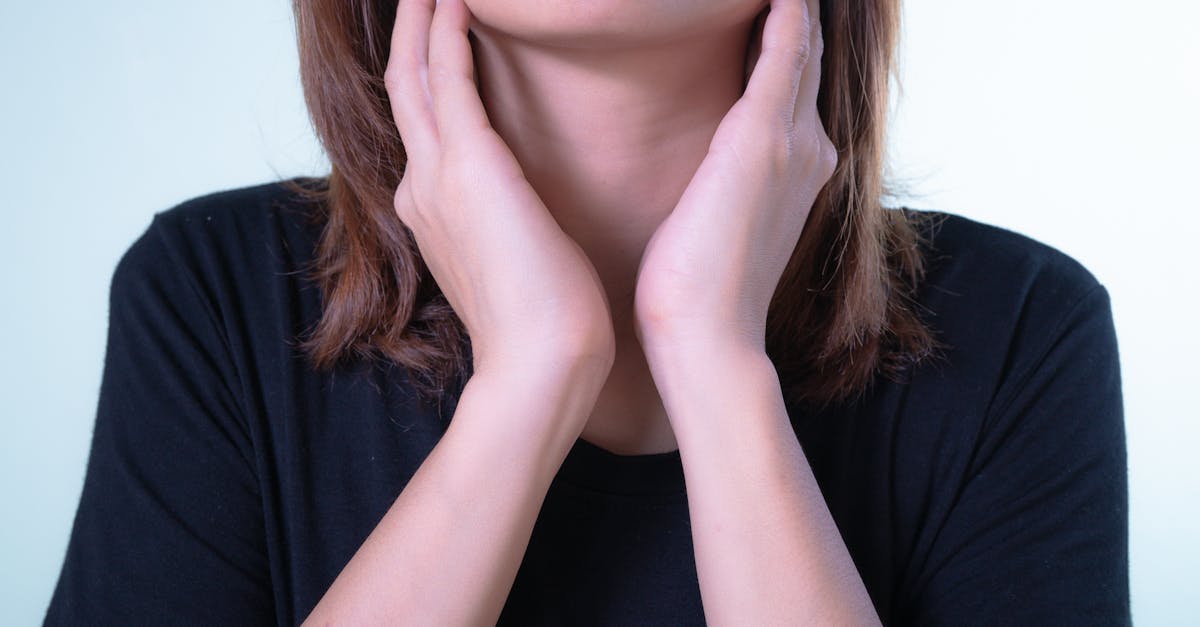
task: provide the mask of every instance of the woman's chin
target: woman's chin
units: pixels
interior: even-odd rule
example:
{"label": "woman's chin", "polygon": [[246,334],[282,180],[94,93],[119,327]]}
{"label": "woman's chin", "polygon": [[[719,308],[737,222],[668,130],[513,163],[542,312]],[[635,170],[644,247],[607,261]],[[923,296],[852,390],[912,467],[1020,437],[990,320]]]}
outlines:
{"label": "woman's chin", "polygon": [[616,0],[544,0],[536,3],[517,0],[465,0],[475,19],[475,28],[481,28],[493,35],[501,35],[545,46],[572,48],[607,48],[659,44],[678,38],[701,36],[708,32],[748,22],[767,4],[766,0],[695,0],[685,5],[676,1]]}

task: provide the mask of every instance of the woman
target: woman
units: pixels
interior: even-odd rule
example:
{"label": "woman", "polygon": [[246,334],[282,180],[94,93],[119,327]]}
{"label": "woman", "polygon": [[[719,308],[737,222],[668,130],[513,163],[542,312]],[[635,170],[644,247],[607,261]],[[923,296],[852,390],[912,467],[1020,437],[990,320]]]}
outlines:
{"label": "woman", "polygon": [[717,0],[689,3],[519,3],[480,0],[401,0],[398,4],[296,0],[307,104],[334,166],[330,176],[219,192],[159,213],[113,273],[108,351],[87,480],[47,623],[346,624],[1129,624],[1125,450],[1118,357],[1107,291],[1087,270],[1061,252],[1029,238],[950,214],[881,207],[886,88],[899,20],[893,1]]}

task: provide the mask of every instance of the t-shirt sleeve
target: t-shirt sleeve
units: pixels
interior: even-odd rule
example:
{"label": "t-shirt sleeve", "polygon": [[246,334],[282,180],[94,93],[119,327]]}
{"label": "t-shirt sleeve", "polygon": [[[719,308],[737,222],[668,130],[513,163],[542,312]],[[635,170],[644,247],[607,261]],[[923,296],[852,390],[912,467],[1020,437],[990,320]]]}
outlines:
{"label": "t-shirt sleeve", "polygon": [[261,502],[255,470],[253,448],[238,392],[238,378],[212,303],[201,297],[194,276],[173,260],[159,213],[121,258],[111,278],[106,353],[86,473],[62,568],[45,617],[46,625],[242,625],[274,623],[274,615]]}
{"label": "t-shirt sleeve", "polygon": [[1052,330],[1035,346],[1017,349],[1010,359],[1014,365],[996,393],[979,438],[965,483],[940,531],[907,607],[901,608],[904,624],[937,625],[1130,625],[1128,564],[1127,461],[1119,360],[1109,295],[1103,285],[1095,284],[1064,314],[1035,322]]}

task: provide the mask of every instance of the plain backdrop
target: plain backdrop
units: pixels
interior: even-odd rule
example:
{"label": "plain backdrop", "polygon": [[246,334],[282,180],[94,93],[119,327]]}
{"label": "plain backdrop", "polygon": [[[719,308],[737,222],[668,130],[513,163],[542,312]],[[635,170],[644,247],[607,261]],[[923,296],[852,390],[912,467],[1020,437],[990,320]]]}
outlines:
{"label": "plain backdrop", "polygon": [[[1200,612],[1194,581],[1200,561],[1200,413],[1195,408],[1198,370],[1196,251],[1200,226],[1196,196],[1200,50],[1200,8],[1187,1],[1064,0],[1040,3],[910,0],[906,5],[902,59],[903,95],[896,100],[890,162],[911,188],[906,204],[949,211],[1026,233],[1083,261],[1111,291],[1121,353],[1128,437],[1133,611],[1138,625],[1190,624]],[[0,436],[0,625],[39,624],[57,576],[82,484],[102,366],[107,320],[107,290],[115,262],[156,212],[201,193],[295,175],[322,173],[326,163],[308,123],[300,89],[289,2],[110,0],[106,2],[0,3],[0,181],[4,190],[0,338],[0,389],[4,402]]]}

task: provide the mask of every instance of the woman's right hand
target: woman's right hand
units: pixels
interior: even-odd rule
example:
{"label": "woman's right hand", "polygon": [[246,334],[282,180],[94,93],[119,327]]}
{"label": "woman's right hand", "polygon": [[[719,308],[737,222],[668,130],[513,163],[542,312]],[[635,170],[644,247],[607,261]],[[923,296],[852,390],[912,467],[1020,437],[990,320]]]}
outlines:
{"label": "woman's right hand", "polygon": [[599,276],[584,252],[560,227],[527,180],[511,150],[491,126],[476,87],[471,46],[467,35],[472,14],[460,0],[424,0],[399,0],[385,80],[393,116],[410,159],[394,197],[396,213],[414,235],[425,263],[470,335],[476,372],[492,363],[504,370],[517,361],[553,365],[561,359],[604,357],[611,362],[615,348],[610,310]]}

